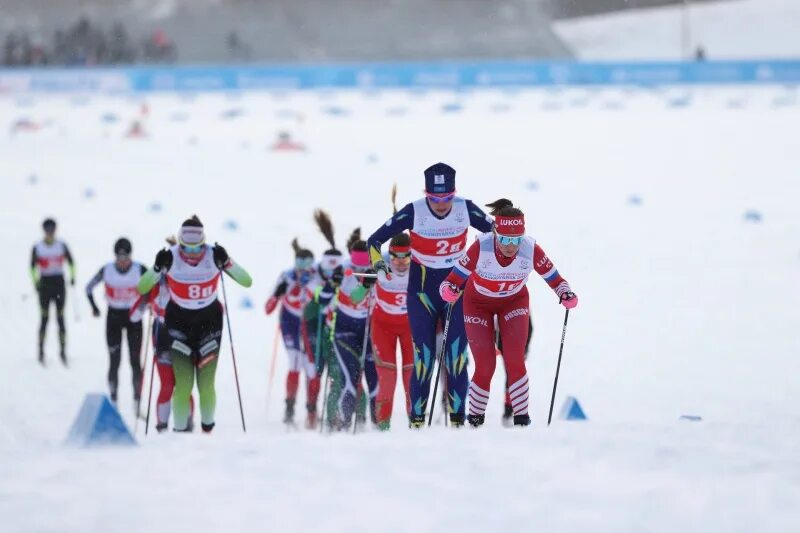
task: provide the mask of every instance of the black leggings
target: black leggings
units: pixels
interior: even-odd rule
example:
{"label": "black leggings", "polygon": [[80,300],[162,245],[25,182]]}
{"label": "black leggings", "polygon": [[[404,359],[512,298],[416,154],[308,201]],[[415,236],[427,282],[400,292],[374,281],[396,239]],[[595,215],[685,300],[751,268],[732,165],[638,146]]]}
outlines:
{"label": "black leggings", "polygon": [[39,332],[39,345],[41,350],[43,346],[46,334],[47,325],[49,320],[49,311],[51,303],[55,303],[56,311],[56,317],[59,329],[59,337],[61,346],[63,351],[65,342],[66,332],[64,317],[64,309],[66,292],[64,278],[61,276],[46,276],[41,278],[39,292],[38,290],[41,315],[41,320]]}
{"label": "black leggings", "polygon": [[135,401],[140,399],[140,391],[142,371],[140,359],[140,354],[142,343],[142,322],[130,322],[127,309],[113,309],[109,308],[107,313],[106,330],[107,343],[110,357],[108,379],[112,400],[117,401],[118,375],[121,359],[122,330],[126,329],[129,352],[129,357],[132,373],[132,381]]}

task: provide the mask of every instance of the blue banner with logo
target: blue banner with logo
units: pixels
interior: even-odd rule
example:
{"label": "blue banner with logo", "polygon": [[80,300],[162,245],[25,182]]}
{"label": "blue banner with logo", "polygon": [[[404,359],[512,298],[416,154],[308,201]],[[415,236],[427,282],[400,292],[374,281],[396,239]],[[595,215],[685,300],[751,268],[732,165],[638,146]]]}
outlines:
{"label": "blue banner with logo", "polygon": [[624,63],[598,62],[460,62],[434,63],[382,63],[303,65],[217,66],[148,66],[124,68],[26,69],[0,69],[0,94],[27,92],[107,93],[124,92],[196,92],[344,88],[368,89],[415,88],[437,88],[456,89],[490,87],[675,85],[696,84],[791,84],[800,82],[800,60],[777,60],[771,61],[647,62]]}

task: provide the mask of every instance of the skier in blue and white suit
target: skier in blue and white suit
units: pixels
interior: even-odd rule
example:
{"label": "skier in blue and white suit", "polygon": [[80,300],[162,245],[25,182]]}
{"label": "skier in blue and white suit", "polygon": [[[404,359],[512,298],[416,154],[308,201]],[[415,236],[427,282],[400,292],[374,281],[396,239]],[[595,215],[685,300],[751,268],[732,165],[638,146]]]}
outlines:
{"label": "skier in blue and white suit", "polygon": [[[381,245],[403,231],[410,230],[412,262],[409,275],[408,296],[408,313],[414,344],[414,370],[411,377],[411,408],[410,423],[412,427],[421,427],[424,423],[437,347],[436,342],[437,323],[446,319],[448,306],[439,295],[438,287],[465,252],[468,232],[470,226],[484,233],[492,230],[492,219],[470,201],[455,195],[455,169],[443,163],[437,163],[425,170],[425,197],[405,206],[369,237],[368,244],[372,263],[379,276],[391,275],[381,253]],[[468,384],[467,361],[467,346],[462,305],[459,299],[452,308],[444,360],[447,376],[448,408],[454,428],[463,425]]]}

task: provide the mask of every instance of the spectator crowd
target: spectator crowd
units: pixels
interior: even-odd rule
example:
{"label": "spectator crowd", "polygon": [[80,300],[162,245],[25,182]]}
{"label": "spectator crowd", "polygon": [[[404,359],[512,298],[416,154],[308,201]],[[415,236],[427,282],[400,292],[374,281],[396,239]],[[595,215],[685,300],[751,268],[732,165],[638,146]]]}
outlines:
{"label": "spectator crowd", "polygon": [[37,66],[42,65],[75,66],[129,64],[138,62],[157,63],[172,62],[177,59],[177,47],[163,30],[157,29],[148,35],[137,38],[131,36],[123,23],[116,22],[107,30],[91,23],[88,18],[82,18],[66,29],[57,29],[49,42],[35,34],[22,30],[8,33],[3,40],[2,65],[7,66]]}

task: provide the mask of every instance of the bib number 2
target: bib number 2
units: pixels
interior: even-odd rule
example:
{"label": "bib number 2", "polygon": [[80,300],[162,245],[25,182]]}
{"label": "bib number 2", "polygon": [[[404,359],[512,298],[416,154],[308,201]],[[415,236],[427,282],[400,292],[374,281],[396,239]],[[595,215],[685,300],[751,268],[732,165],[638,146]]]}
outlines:
{"label": "bib number 2", "polygon": [[445,255],[457,253],[461,250],[461,243],[459,242],[452,244],[448,241],[444,240],[441,240],[436,242],[437,251],[437,255]]}

